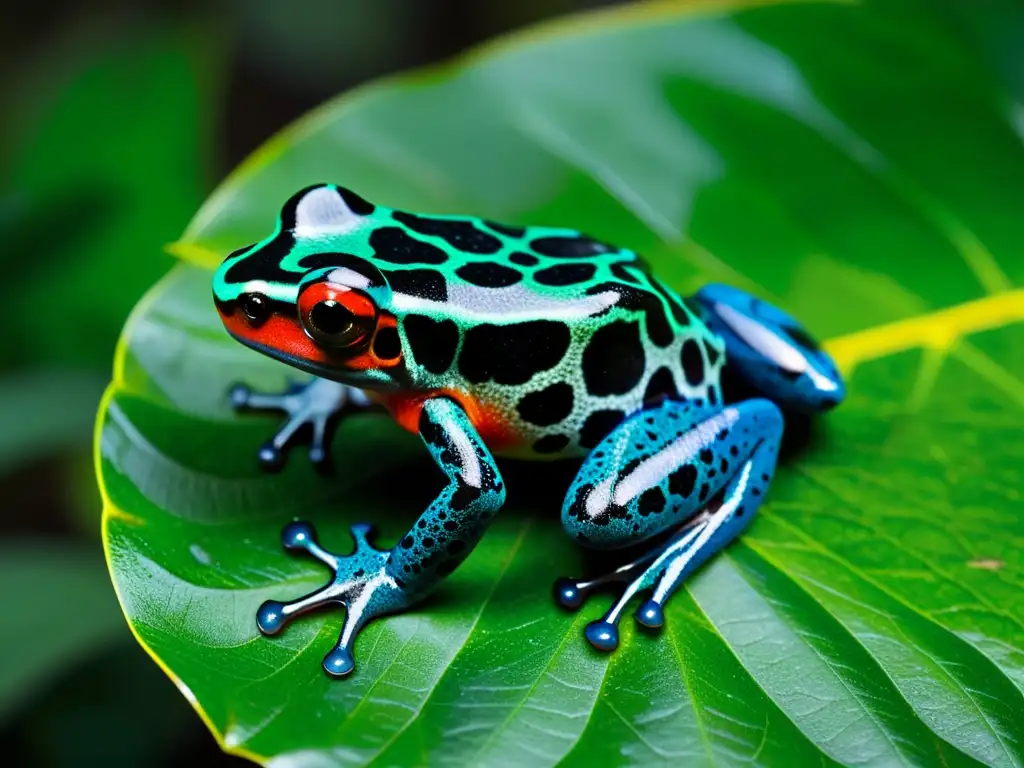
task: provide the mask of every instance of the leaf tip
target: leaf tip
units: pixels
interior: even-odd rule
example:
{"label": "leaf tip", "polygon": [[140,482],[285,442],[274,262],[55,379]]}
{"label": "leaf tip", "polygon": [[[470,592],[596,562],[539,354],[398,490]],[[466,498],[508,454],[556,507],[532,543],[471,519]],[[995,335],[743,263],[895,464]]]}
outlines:
{"label": "leaf tip", "polygon": [[203,246],[188,242],[177,241],[164,246],[165,251],[176,258],[206,269],[215,268],[222,260],[221,254]]}

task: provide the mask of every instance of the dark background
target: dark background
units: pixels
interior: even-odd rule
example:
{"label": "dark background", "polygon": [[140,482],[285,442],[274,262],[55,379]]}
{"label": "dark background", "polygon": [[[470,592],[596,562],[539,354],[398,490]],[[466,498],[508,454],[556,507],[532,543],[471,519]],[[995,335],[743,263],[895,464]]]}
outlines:
{"label": "dark background", "polygon": [[[100,503],[92,471],[91,436],[98,400],[109,375],[116,337],[131,307],[173,262],[161,249],[176,238],[220,179],[276,131],[325,100],[373,77],[446,59],[489,37],[567,12],[611,3],[592,0],[523,0],[515,3],[466,0],[226,0],[209,3],[165,0],[52,1],[8,4],[0,30],[0,315],[0,582],[6,612],[0,623],[0,736],[6,766],[244,764],[220,754],[212,738],[176,689],[135,643],[121,618],[108,622],[112,629],[43,654],[73,606],[111,615],[118,610],[106,577],[100,538]],[[38,572],[73,561],[82,575],[44,588]],[[30,662],[35,651],[49,659],[24,682],[13,684],[13,671]]]}

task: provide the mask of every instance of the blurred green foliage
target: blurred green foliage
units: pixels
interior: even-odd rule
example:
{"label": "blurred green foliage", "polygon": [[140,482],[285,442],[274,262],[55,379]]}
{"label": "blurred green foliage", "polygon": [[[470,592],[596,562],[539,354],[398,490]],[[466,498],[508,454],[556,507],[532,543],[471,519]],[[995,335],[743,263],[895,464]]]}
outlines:
{"label": "blurred green foliage", "polygon": [[180,695],[131,638],[110,587],[98,538],[100,509],[91,456],[92,428],[120,329],[139,297],[173,264],[163,247],[176,239],[217,180],[269,134],[323,100],[370,77],[448,57],[469,44],[513,26],[590,4],[584,0],[538,0],[521,4],[479,4],[465,0],[296,0],[290,3],[174,0],[54,0],[45,4],[19,3],[0,26],[0,297],[4,313],[0,349],[0,578],[12,617],[0,627],[0,736],[14,765],[122,765],[233,764],[239,761],[222,755]]}
{"label": "blurred green foliage", "polygon": [[170,266],[161,246],[174,237],[202,199],[210,163],[206,155],[210,132],[203,121],[215,99],[212,86],[198,75],[209,70],[209,37],[184,31],[140,29],[125,40],[79,42],[81,69],[58,76],[56,98],[45,105],[15,154],[9,174],[16,217],[2,265],[8,297],[9,332],[4,338],[4,354],[14,359],[95,368],[109,361],[112,341],[141,291]]}
{"label": "blurred green foliage", "polygon": [[[15,756],[28,764],[148,763],[166,741],[193,727],[173,689],[156,670],[139,675],[144,659],[130,639],[110,587],[96,536],[99,502],[91,470],[90,443],[96,407],[109,373],[118,332],[140,295],[171,263],[162,246],[176,237],[211,183],[212,124],[219,82],[211,29],[106,18],[61,30],[20,69],[5,96],[0,282],[6,327],[0,342],[0,478],[15,490],[4,505],[0,581],[8,606],[0,653],[0,716]],[[146,681],[147,688],[120,696],[108,681]],[[78,678],[77,697],[60,693],[67,674]],[[136,740],[113,736],[127,722]]]}
{"label": "blurred green foliage", "polygon": [[[21,704],[26,693],[38,687],[43,679],[122,635],[121,619],[115,602],[110,600],[109,583],[91,555],[81,548],[39,540],[22,540],[0,543],[0,591],[7,596],[4,632],[0,639],[0,657],[7,660],[0,681],[0,719],[5,719]],[[55,622],[53,609],[59,605],[60,614]],[[25,584],[34,585],[30,591],[24,588]]]}

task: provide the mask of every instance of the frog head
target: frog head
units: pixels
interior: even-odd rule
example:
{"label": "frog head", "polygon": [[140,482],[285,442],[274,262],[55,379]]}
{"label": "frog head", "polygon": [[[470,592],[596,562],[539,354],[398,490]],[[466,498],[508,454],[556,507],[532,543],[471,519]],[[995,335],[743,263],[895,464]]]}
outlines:
{"label": "frog head", "polygon": [[386,388],[403,380],[401,349],[388,281],[371,260],[367,245],[370,234],[381,226],[375,215],[376,207],[348,190],[332,185],[322,184],[306,188],[290,198],[282,208],[274,233],[264,240],[231,253],[217,271],[213,283],[215,305],[228,332],[243,344],[309,373],[361,387]]}

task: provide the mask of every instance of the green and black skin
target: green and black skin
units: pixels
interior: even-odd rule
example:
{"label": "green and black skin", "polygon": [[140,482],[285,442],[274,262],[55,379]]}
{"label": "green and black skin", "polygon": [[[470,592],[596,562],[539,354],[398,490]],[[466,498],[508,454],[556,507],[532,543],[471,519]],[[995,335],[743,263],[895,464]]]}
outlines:
{"label": "green and black skin", "polygon": [[[345,603],[348,615],[341,637],[323,664],[336,677],[353,670],[352,642],[368,618],[402,610],[419,601],[468,556],[505,500],[505,488],[494,456],[541,460],[584,459],[563,503],[562,521],[567,534],[589,548],[617,549],[656,539],[648,555],[606,577],[579,582],[562,579],[555,586],[559,603],[576,608],[593,585],[614,578],[628,583],[621,598],[603,618],[588,625],[586,635],[595,648],[610,650],[617,646],[617,623],[627,603],[638,591],[651,591],[636,615],[643,624],[661,626],[663,604],[688,575],[745,529],[763,498],[775,467],[785,410],[819,413],[835,406],[844,397],[844,385],[833,362],[790,315],[736,288],[712,284],[685,300],[652,274],[637,255],[567,228],[509,226],[470,216],[429,215],[386,208],[334,184],[317,184],[295,194],[286,202],[270,237],[229,255],[214,277],[214,300],[228,331],[242,343],[315,376],[310,384],[279,395],[253,393],[241,384],[232,389],[233,403],[242,410],[284,410],[290,418],[259,454],[269,469],[278,469],[299,435],[311,432],[313,460],[326,461],[326,446],[340,413],[372,403],[384,405],[402,426],[418,433],[449,482],[403,538],[389,551],[370,546],[367,526],[355,526],[356,553],[340,557],[322,549],[308,523],[291,523],[284,531],[285,546],[313,554],[336,572],[332,584],[292,603],[267,602],[258,611],[259,628],[271,635],[297,614],[332,601]],[[727,404],[721,391],[725,374],[758,396]]]}

